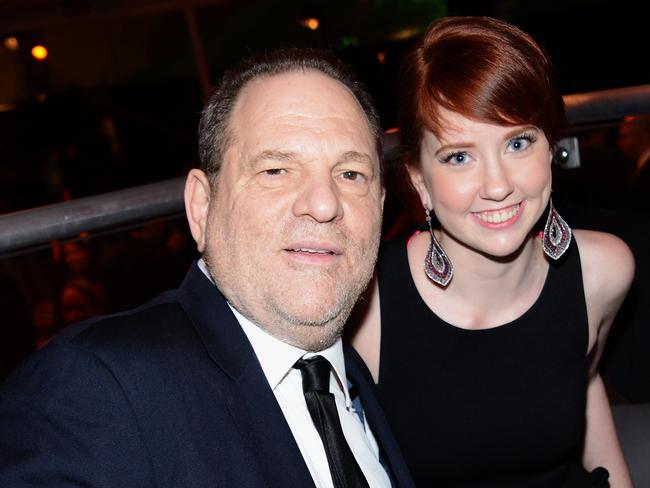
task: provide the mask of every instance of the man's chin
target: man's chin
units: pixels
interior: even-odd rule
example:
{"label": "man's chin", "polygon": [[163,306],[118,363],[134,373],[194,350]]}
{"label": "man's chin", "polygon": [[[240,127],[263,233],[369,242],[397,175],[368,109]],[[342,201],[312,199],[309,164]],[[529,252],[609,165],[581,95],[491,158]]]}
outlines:
{"label": "man's chin", "polygon": [[309,325],[311,326],[300,325],[292,327],[291,331],[287,331],[284,338],[281,338],[281,340],[301,349],[312,352],[318,352],[328,348],[334,344],[341,336],[344,323],[338,322],[320,326]]}
{"label": "man's chin", "polygon": [[287,297],[284,302],[278,303],[272,308],[272,312],[283,322],[289,326],[293,325],[308,328],[328,328],[334,326],[331,324],[344,323],[354,303],[343,297],[322,296],[310,295],[307,288],[302,294],[296,294],[291,297]]}
{"label": "man's chin", "polygon": [[276,319],[274,329],[271,333],[285,342],[309,351],[320,351],[334,344],[340,337],[346,320],[349,315],[351,307],[346,303],[327,308],[319,304],[301,304],[298,299],[294,303],[303,305],[302,309],[293,311],[284,307],[280,310],[275,309]]}

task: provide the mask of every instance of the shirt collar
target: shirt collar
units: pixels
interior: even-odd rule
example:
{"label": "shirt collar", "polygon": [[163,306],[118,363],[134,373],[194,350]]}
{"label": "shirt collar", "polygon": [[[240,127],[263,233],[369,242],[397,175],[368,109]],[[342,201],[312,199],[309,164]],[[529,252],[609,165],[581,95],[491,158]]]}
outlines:
{"label": "shirt collar", "polygon": [[216,286],[216,285],[211,275],[203,258],[200,258],[197,264],[199,268],[206,277]]}
{"label": "shirt collar", "polygon": [[[318,352],[309,352],[284,342],[274,337],[245,317],[229,303],[228,304],[251,344],[269,384],[274,391],[278,386],[291,371],[296,361],[303,357],[307,358],[317,355],[323,356],[331,363],[334,374],[344,394],[346,407],[350,409],[351,403],[348,388],[342,342],[340,338],[333,345],[326,349]],[[200,270],[215,284],[204,262],[201,258],[198,263]]]}

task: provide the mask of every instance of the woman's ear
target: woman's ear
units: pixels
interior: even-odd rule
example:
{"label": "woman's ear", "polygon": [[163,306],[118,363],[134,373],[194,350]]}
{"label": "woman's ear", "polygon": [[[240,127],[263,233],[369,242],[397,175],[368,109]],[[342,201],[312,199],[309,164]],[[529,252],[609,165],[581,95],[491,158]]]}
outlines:
{"label": "woman's ear", "polygon": [[420,198],[422,204],[424,208],[431,210],[432,209],[430,193],[428,189],[421,171],[419,168],[409,166],[407,169],[410,179],[412,185],[418,194]]}
{"label": "woman's ear", "polygon": [[192,169],[189,173],[186,180],[184,195],[186,213],[191,233],[197,244],[198,251],[202,253],[205,247],[206,233],[211,194],[211,187],[210,182],[206,174],[202,171],[198,169]]}

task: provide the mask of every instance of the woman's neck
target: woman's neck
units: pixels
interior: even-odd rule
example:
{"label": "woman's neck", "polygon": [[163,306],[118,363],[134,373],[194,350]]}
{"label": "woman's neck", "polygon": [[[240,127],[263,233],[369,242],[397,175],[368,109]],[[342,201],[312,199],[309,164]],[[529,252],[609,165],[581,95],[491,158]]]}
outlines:
{"label": "woman's neck", "polygon": [[[443,320],[463,328],[489,328],[509,322],[520,316],[535,302],[542,290],[548,270],[548,263],[543,254],[541,243],[533,236],[526,240],[520,249],[514,254],[506,258],[496,258],[479,252],[443,235],[440,239],[442,245],[454,266],[454,276],[447,287],[443,288],[417,275],[417,271],[412,264],[411,269],[417,288],[424,300]],[[422,249],[428,249],[429,235],[423,233],[414,253],[408,252],[412,259],[417,260],[415,253],[422,255]],[[420,264],[418,270],[422,269]]]}
{"label": "woman's neck", "polygon": [[541,244],[538,239],[531,235],[516,252],[509,256],[503,257],[491,256],[464,245],[453,239],[443,235],[439,240],[454,265],[455,270],[454,277],[448,288],[460,294],[473,297],[478,293],[485,293],[490,294],[496,292],[500,295],[519,294],[522,288],[528,288],[533,277],[530,272],[545,263]]}

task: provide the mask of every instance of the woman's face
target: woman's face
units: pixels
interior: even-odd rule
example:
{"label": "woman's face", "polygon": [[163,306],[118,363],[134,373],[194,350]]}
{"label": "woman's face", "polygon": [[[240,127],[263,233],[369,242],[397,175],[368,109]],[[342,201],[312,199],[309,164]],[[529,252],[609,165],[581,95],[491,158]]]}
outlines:
{"label": "woman's face", "polygon": [[438,138],[429,131],[425,131],[421,147],[419,169],[411,171],[411,178],[425,207],[433,210],[441,225],[443,244],[449,236],[466,247],[490,256],[503,257],[510,255],[518,250],[545,209],[550,196],[551,186],[551,151],[544,133],[534,126],[500,126],[476,121],[443,109],[441,114],[446,123],[443,131]]}

